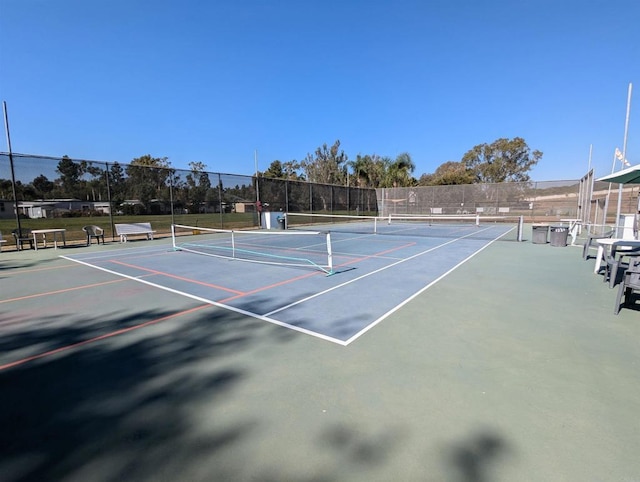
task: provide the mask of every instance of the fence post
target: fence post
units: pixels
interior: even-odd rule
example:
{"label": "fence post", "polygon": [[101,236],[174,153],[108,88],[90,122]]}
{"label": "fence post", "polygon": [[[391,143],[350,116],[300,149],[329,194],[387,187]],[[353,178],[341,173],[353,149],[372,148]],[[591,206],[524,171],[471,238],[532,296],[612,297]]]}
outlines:
{"label": "fence post", "polygon": [[218,173],[218,183],[219,201],[220,223],[221,228],[224,228],[223,207],[222,196],[222,190],[223,188],[222,181],[220,173]]}
{"label": "fence post", "polygon": [[105,161],[105,175],[107,190],[107,195],[109,206],[109,216],[111,231],[112,241],[115,241],[115,229],[113,215],[113,211],[114,207],[112,199],[112,195],[110,183],[109,163]]}

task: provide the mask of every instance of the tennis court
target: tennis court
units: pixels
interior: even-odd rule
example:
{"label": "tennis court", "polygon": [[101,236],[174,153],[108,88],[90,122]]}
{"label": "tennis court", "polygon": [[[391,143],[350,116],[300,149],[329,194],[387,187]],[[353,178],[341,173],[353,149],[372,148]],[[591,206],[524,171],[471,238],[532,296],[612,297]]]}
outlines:
{"label": "tennis court", "polygon": [[[614,295],[593,272],[593,260],[583,261],[577,248],[510,242],[513,226],[475,226],[465,235],[459,225],[439,236],[331,232],[331,275],[323,270],[327,253],[326,236],[321,247],[281,239],[279,249],[269,253],[298,265],[301,258],[313,261],[302,266],[254,263],[190,252],[189,244],[203,245],[204,233],[181,237],[177,251],[171,239],[0,253],[0,382],[4,390],[0,402],[0,473],[5,481],[219,480],[240,481],[507,481],[640,480],[637,366],[640,329],[637,310],[625,309],[613,315]],[[245,256],[257,248],[250,239],[233,246]]]}
{"label": "tennis court", "polygon": [[172,245],[129,248],[102,253],[86,253],[64,256],[69,260],[239,313],[343,345],[349,344],[401,306],[491,243],[514,230],[511,225],[480,226],[468,225],[457,224],[454,228],[440,226],[436,236],[407,235],[405,227],[389,236],[379,234],[359,234],[359,227],[351,223],[346,229],[330,231],[295,230],[291,231],[229,231],[176,225]]}

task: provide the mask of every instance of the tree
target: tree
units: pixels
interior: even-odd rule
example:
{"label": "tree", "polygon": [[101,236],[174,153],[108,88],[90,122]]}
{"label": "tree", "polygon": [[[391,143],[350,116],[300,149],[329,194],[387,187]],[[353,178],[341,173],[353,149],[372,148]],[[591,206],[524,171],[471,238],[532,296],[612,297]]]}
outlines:
{"label": "tree", "polygon": [[412,174],[415,169],[415,165],[412,160],[410,154],[405,152],[398,155],[394,161],[388,164],[387,173],[386,171],[385,187],[408,187],[415,184],[415,180],[412,176]]}
{"label": "tree", "polygon": [[370,187],[375,188],[380,186],[383,182],[387,168],[387,164],[384,159],[377,155],[366,155],[362,156],[358,154],[355,161],[351,161],[348,163],[352,170],[355,179],[354,184],[358,187]]}
{"label": "tree", "polygon": [[101,201],[108,198],[105,174],[105,170],[100,165],[89,162],[86,167],[86,173],[90,174],[92,178],[86,182],[87,198],[94,201],[99,200]]}
{"label": "tree", "polygon": [[126,182],[123,168],[118,162],[114,162],[110,167],[108,172],[109,180],[109,185],[112,196],[112,202],[116,205],[120,205],[125,200],[126,186]]}
{"label": "tree", "polygon": [[337,139],[333,146],[329,147],[325,143],[315,151],[315,157],[310,154],[301,162],[301,166],[309,182],[329,184],[344,184],[347,173],[347,162],[348,158],[344,151],[340,150],[340,141]]}
{"label": "tree", "polygon": [[161,199],[165,190],[167,189],[167,182],[171,177],[170,163],[168,162],[168,158],[154,158],[148,155],[133,159],[130,165],[125,168],[128,177],[129,193],[134,196],[146,206],[147,206],[152,199]]}
{"label": "tree", "polygon": [[47,177],[41,174],[32,180],[32,184],[35,189],[37,193],[39,198],[44,199],[50,197],[50,193],[54,190],[55,184],[51,181],[49,181]]}
{"label": "tree", "polygon": [[418,184],[425,185],[456,185],[469,184],[473,183],[475,176],[473,171],[467,168],[463,162],[448,161],[438,167],[434,173],[428,178],[422,176]]}
{"label": "tree", "polygon": [[510,140],[503,138],[497,140],[490,144],[477,145],[463,156],[462,161],[466,168],[473,171],[476,183],[499,183],[508,181],[525,182],[530,180],[529,172],[531,168],[537,164],[544,153],[537,150],[531,151],[523,138],[517,137]]}
{"label": "tree", "polygon": [[62,157],[57,166],[56,172],[60,174],[60,178],[58,180],[62,187],[65,196],[74,197],[81,197],[80,193],[81,187],[80,179],[85,172],[86,166],[86,161],[75,162],[66,155]]}
{"label": "tree", "polygon": [[200,162],[190,162],[189,165],[191,172],[186,177],[190,203],[189,211],[192,213],[199,213],[203,204],[205,203],[207,192],[211,187],[211,182],[204,163]]}
{"label": "tree", "polygon": [[301,164],[295,160],[290,160],[292,161],[287,161],[282,164],[282,167],[284,175],[287,180],[303,180],[304,176],[300,175],[299,172],[301,168]]}
{"label": "tree", "polygon": [[269,178],[273,178],[280,179],[284,178],[284,174],[283,167],[282,163],[278,160],[274,160],[270,165],[266,171],[264,171],[263,176]]}

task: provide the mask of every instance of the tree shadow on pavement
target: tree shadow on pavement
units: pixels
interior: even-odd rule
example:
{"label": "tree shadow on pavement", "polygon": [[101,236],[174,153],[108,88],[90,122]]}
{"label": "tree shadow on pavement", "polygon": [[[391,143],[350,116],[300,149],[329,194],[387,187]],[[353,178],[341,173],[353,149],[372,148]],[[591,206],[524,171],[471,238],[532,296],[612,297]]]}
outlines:
{"label": "tree shadow on pavement", "polygon": [[[73,479],[100,480],[151,479],[153,474],[162,473],[165,478],[180,479],[180,470],[202,457],[234,443],[251,432],[256,422],[252,420],[228,421],[207,432],[199,431],[190,408],[201,403],[212,404],[229,395],[246,374],[239,366],[215,362],[227,354],[246,348],[273,326],[256,326],[256,322],[241,316],[217,310],[201,310],[172,328],[165,325],[155,330],[140,330],[126,337],[119,336],[17,365],[0,371],[0,383],[4,388],[0,403],[0,472],[4,481],[53,480]],[[141,320],[137,315],[132,317],[86,320],[82,324],[61,326],[47,320],[3,337],[0,342],[0,350],[18,355],[27,347],[36,347],[41,353],[94,337],[98,331],[129,326]],[[142,318],[161,318],[172,313],[157,311],[141,313]],[[228,475],[221,467],[212,477],[218,480]]]}
{"label": "tree shadow on pavement", "polygon": [[459,482],[489,482],[496,479],[492,477],[493,471],[499,460],[509,453],[510,450],[505,440],[500,436],[493,432],[485,431],[472,436],[463,442],[455,445],[451,450],[449,454],[451,464],[456,470]]}

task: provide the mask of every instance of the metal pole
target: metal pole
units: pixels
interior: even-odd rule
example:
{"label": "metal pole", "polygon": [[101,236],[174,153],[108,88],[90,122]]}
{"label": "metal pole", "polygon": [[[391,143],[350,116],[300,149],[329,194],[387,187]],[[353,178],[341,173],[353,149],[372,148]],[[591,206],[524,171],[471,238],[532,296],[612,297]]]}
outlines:
{"label": "metal pole", "polygon": [[[605,229],[607,214],[608,216],[608,209],[611,192],[612,185],[611,181],[608,186],[608,191],[605,200],[604,208],[603,223],[603,230]],[[615,169],[616,157],[614,152],[613,158],[611,174],[615,173]],[[614,224],[614,228],[617,224],[617,220],[615,220]]]}
{"label": "metal pole", "polygon": [[289,185],[290,181],[288,180],[289,179],[285,180],[285,212],[289,212]]}
{"label": "metal pole", "polygon": [[[626,158],[626,151],[628,131],[628,127],[630,114],[630,110],[632,90],[632,83],[629,83],[626,115],[623,145],[621,167],[624,168],[624,162]],[[621,237],[619,221],[620,216],[622,199],[623,189],[623,185],[622,182],[619,187],[617,210],[616,219],[616,236]]]}
{"label": "metal pole", "polygon": [[259,187],[258,176],[258,167],[257,150],[255,150],[254,153],[255,170],[256,182],[256,202],[260,201]]}
{"label": "metal pole", "polygon": [[169,174],[169,179],[170,201],[170,209],[171,215],[172,225],[176,224],[175,221],[174,208],[173,187],[173,175],[174,171],[170,169]]}
{"label": "metal pole", "polygon": [[113,214],[114,205],[113,205],[110,181],[109,163],[107,161],[105,164],[105,176],[106,180],[107,192],[109,207],[109,217],[112,236],[112,241],[115,241],[115,232]]}
{"label": "metal pole", "polygon": [[220,227],[224,229],[224,220],[223,209],[222,192],[223,186],[221,176],[219,172],[218,174],[218,182],[219,200],[220,222]]}
{"label": "metal pole", "polygon": [[[588,162],[587,178],[585,183],[587,192],[584,192],[584,196],[580,201],[580,206],[579,208],[580,212],[578,218],[580,218],[583,226],[589,224],[590,214],[590,202],[592,195],[593,175],[591,172],[592,155],[592,151],[593,145],[590,143]],[[591,183],[588,181],[591,180]]]}
{"label": "metal pole", "polygon": [[18,205],[17,193],[16,188],[15,175],[12,152],[10,137],[9,125],[6,101],[3,101],[3,107],[5,126],[8,149],[12,182],[12,187],[14,202],[14,208],[18,232],[18,236],[22,236],[21,230],[21,226]]}
{"label": "metal pole", "polygon": [[257,150],[254,151],[255,175],[255,183],[256,199],[255,210],[257,218],[257,224],[258,228],[262,228],[262,212],[264,208],[261,203],[260,197],[259,184],[259,180],[258,173],[259,175],[258,166]]}

